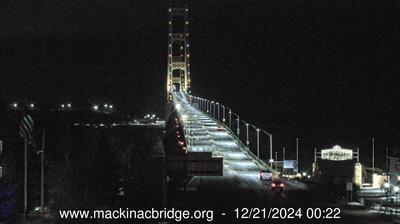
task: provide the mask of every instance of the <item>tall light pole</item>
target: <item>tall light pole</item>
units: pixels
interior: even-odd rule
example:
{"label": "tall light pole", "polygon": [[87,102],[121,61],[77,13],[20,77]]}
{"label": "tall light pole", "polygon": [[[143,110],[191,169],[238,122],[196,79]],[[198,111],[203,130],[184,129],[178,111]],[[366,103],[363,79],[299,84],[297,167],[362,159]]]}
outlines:
{"label": "tall light pole", "polygon": [[372,174],[374,174],[375,168],[375,163],[374,165],[375,161],[374,153],[375,149],[375,138],[372,138]]}
{"label": "tall light pole", "polygon": [[231,122],[232,124],[232,111],[233,110],[229,109],[229,127],[232,129],[231,125],[232,126]]}
{"label": "tall light pole", "polygon": [[240,133],[240,118],[238,115],[237,120],[237,135],[239,139]]}
{"label": "tall light pole", "polygon": [[286,160],[285,159],[285,152],[286,150],[284,145],[282,149],[282,155],[283,153],[282,157],[282,161]]}
{"label": "tall light pole", "polygon": [[222,120],[224,125],[225,123],[225,107],[226,106],[222,105],[223,115],[223,119]]}
{"label": "tall light pole", "polygon": [[297,169],[298,172],[299,168],[299,159],[298,154],[299,144],[299,140],[300,139],[296,138],[296,157]]}
{"label": "tall light pole", "polygon": [[218,102],[216,103],[218,107],[217,112],[218,113],[217,115],[217,119],[219,122],[220,118],[219,120],[220,116],[220,106]]}
{"label": "tall light pole", "polygon": [[249,125],[250,124],[246,123],[246,143],[248,150],[249,148]]}
{"label": "tall light pole", "polygon": [[28,175],[28,169],[27,171],[28,161],[27,157],[28,155],[28,138],[26,134],[24,137],[24,157],[24,221],[26,221],[27,209],[28,199],[27,195],[28,191],[27,187]]}
{"label": "tall light pole", "polygon": [[273,156],[272,141],[272,134],[268,133],[269,137],[270,142],[269,140],[270,145],[269,149],[270,147],[270,154],[271,168],[272,166]]}
{"label": "tall light pole", "polygon": [[45,129],[43,129],[42,132],[42,142],[41,159],[41,217],[43,220],[44,216],[44,195],[45,191],[44,187],[44,169],[45,145]]}
{"label": "tall light pole", "polygon": [[259,135],[260,129],[257,128],[256,130],[257,134],[257,157],[260,158],[259,146],[260,142],[259,139]]}
{"label": "tall light pole", "polygon": [[390,148],[386,147],[386,161],[385,159],[386,165],[385,163],[386,167],[386,171],[389,172],[389,149]]}
{"label": "tall light pole", "polygon": [[211,109],[212,111],[212,117],[215,117],[215,105],[214,101],[211,101],[212,105],[211,103],[212,107]]}
{"label": "tall light pole", "polygon": [[277,170],[278,166],[278,162],[277,164],[278,160],[278,151],[276,151],[275,156],[275,161],[276,167],[275,167]]}

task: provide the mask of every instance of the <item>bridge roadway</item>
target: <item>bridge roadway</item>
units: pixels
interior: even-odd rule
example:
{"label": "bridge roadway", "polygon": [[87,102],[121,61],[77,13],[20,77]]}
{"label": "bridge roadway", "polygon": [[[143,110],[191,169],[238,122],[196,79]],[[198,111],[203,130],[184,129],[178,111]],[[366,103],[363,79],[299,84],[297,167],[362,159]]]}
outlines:
{"label": "bridge roadway", "polygon": [[[263,188],[262,184],[259,179],[259,173],[261,169],[265,169],[265,166],[255,159],[238,140],[231,131],[226,129],[222,124],[212,118],[207,114],[191,105],[187,98],[184,94],[177,92],[173,94],[175,108],[186,132],[185,136],[187,143],[188,151],[197,152],[212,152],[212,156],[219,156],[223,157],[223,175],[222,179],[233,181],[241,185],[240,187],[249,188]],[[219,179],[222,177],[207,177],[208,181]]]}

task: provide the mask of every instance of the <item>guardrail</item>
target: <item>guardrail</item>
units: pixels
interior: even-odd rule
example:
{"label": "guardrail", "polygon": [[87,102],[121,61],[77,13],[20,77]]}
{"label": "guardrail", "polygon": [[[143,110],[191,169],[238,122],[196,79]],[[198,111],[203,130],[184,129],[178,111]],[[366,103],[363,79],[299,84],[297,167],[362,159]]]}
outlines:
{"label": "guardrail", "polygon": [[[207,99],[189,95],[188,98],[191,105],[204,112],[219,123],[223,125],[228,130],[237,138],[239,144],[241,144],[249,153],[249,155],[259,163],[265,165],[271,169],[273,163],[272,134],[245,121],[240,119],[240,116],[232,111],[232,109],[218,102],[211,101]],[[264,162],[263,158],[268,160],[268,162]],[[267,165],[269,162],[270,166]]]}

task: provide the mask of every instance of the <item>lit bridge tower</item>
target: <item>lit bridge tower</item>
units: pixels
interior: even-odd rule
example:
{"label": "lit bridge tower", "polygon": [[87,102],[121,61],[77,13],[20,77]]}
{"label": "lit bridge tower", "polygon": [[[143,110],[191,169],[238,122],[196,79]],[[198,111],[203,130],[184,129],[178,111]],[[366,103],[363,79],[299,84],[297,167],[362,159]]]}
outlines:
{"label": "lit bridge tower", "polygon": [[167,100],[170,102],[172,99],[172,91],[181,91],[190,94],[190,67],[189,38],[188,25],[189,27],[188,15],[189,13],[187,8],[169,8],[168,35],[168,52],[167,85]]}

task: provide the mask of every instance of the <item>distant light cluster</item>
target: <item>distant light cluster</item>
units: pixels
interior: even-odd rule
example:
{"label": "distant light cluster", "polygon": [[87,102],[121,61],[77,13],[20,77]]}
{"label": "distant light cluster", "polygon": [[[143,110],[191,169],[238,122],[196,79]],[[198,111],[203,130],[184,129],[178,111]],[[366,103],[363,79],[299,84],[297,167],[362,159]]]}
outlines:
{"label": "distant light cluster", "polygon": [[[18,102],[14,102],[9,105],[10,109],[15,111],[24,110],[35,110],[40,108],[33,102],[23,104],[19,104]],[[89,109],[96,112],[104,112],[108,113],[116,111],[115,110],[115,108],[113,104],[106,103],[101,106],[96,104],[86,109]],[[77,108],[73,107],[72,103],[68,102],[64,103],[62,103],[55,107],[50,108],[50,109],[54,109],[58,111],[72,111]]]}

